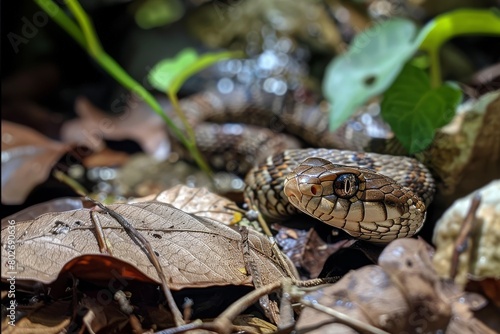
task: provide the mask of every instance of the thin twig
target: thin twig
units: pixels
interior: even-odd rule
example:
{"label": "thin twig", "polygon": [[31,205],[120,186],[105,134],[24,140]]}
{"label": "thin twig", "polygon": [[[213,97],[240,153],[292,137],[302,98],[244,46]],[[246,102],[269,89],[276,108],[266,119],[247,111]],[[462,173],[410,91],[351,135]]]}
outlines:
{"label": "thin twig", "polygon": [[172,328],[167,329],[156,332],[153,334],[176,334],[185,332],[189,330],[200,329],[200,326],[204,323],[200,320],[198,319],[188,324],[183,325]]}
{"label": "thin twig", "polygon": [[283,329],[292,327],[294,323],[294,315],[292,303],[291,298],[289,291],[291,290],[292,282],[291,280],[285,280],[282,285],[282,290],[280,302],[280,321],[281,322],[277,323],[278,329],[283,330]]}
{"label": "thin twig", "polygon": [[298,272],[294,266],[290,266],[291,262],[286,256],[279,248],[277,243],[274,237],[270,237],[270,242],[272,243],[272,247],[273,255],[277,258],[278,262],[288,277],[293,278],[291,279],[295,281],[298,280],[299,276]]}
{"label": "thin twig", "polygon": [[474,227],[475,223],[475,216],[481,202],[481,196],[479,192],[474,195],[471,201],[471,204],[468,212],[463,222],[461,227],[460,232],[456,240],[455,245],[453,249],[450,272],[450,278],[453,279],[457,276],[459,261],[459,257],[467,248],[468,244],[468,240],[471,232]]}
{"label": "thin twig", "polygon": [[247,204],[249,208],[257,213],[257,220],[263,231],[266,236],[270,237],[274,236],[273,235],[266,221],[261,213],[258,209],[257,205],[256,205],[251,201],[253,200],[247,200]]}
{"label": "thin twig", "polygon": [[[251,247],[249,239],[249,229],[243,226],[244,227],[240,227],[240,234],[242,238],[241,244],[242,242],[243,257],[245,265],[247,272],[251,275],[253,284],[256,290],[257,289],[264,286],[262,278],[258,268],[251,254]],[[268,295],[263,295],[259,300],[259,304],[263,309],[266,316],[274,322],[277,323],[279,322],[279,315],[277,306],[274,301],[270,300]]]}
{"label": "thin twig", "polygon": [[180,326],[185,324],[182,315],[175,302],[172,294],[168,286],[166,277],[160,264],[157,256],[148,240],[140,233],[122,216],[113,210],[108,208],[101,203],[87,197],[87,199],[91,201],[105,212],[115,219],[124,229],[128,235],[143,251],[149,259],[155,268],[160,278],[165,296],[170,309],[173,315],[176,326]]}
{"label": "thin twig", "polygon": [[113,256],[111,249],[108,247],[109,243],[107,238],[104,233],[102,226],[99,219],[98,213],[94,211],[91,211],[91,219],[94,224],[97,242],[98,242],[100,252],[103,253],[110,255],[108,256]]}
{"label": "thin twig", "polygon": [[57,180],[67,185],[68,186],[79,195],[83,197],[87,196],[88,194],[87,190],[79,183],[75,180],[63,172],[59,170],[55,170],[52,174]]}

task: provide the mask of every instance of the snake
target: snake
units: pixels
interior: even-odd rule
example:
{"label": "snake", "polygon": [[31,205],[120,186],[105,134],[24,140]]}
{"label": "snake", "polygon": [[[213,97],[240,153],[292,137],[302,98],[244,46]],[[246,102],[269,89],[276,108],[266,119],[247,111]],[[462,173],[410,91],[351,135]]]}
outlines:
{"label": "snake", "polygon": [[[428,169],[420,162],[410,157],[368,152],[350,137],[346,139],[346,129],[332,133],[328,131],[328,115],[322,106],[317,104],[295,103],[285,96],[264,93],[258,89],[254,90],[236,87],[231,93],[209,91],[181,100],[181,106],[188,120],[195,130],[197,145],[208,160],[214,165],[235,166],[237,172],[246,173],[244,194],[246,201],[256,207],[263,216],[271,221],[284,221],[300,213],[311,216],[322,222],[344,231],[353,237],[375,243],[387,243],[397,238],[410,237],[420,230],[425,220],[427,207],[432,199],[435,188],[433,179]],[[234,119],[254,125],[244,125],[227,122]],[[303,143],[323,148],[299,148]],[[356,137],[362,137],[367,134],[358,132]],[[281,129],[293,136],[281,134]]]}
{"label": "snake", "polygon": [[245,179],[247,186],[245,193],[250,202],[255,203],[261,213],[272,220],[281,221],[302,212],[327,224],[343,230],[353,237],[375,243],[387,243],[397,238],[410,237],[420,230],[425,220],[426,209],[431,200],[434,189],[434,181],[428,169],[421,163],[413,158],[355,151],[313,148],[288,150],[270,157],[262,164],[251,169]]}

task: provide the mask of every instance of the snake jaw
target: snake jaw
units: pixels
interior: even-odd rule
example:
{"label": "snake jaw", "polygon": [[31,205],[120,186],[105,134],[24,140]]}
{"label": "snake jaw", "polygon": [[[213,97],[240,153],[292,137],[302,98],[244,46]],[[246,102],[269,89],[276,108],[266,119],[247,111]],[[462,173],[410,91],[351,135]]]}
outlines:
{"label": "snake jaw", "polygon": [[[366,169],[335,165],[324,159],[316,158],[310,158],[301,163],[285,178],[283,190],[291,204],[303,212],[332,226],[342,229],[351,235],[374,242],[388,242],[396,238],[411,236],[417,232],[421,227],[425,218],[425,205],[422,200],[409,189],[398,184],[393,179]],[[357,183],[340,191],[345,197],[340,196],[335,184],[345,175],[355,175]],[[353,178],[349,176],[351,184]]]}

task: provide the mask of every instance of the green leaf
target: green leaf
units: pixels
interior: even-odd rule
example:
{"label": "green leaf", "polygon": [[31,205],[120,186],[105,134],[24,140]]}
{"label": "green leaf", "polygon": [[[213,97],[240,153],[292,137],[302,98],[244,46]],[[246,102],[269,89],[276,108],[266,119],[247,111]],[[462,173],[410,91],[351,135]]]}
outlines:
{"label": "green leaf", "polygon": [[178,54],[175,58],[169,59],[165,59],[156,64],[150,72],[148,76],[148,80],[153,87],[161,91],[166,91],[171,94],[176,95],[186,80],[193,75],[221,60],[236,57],[242,57],[242,52],[231,52],[209,53],[199,55],[193,48],[186,48]]}
{"label": "green leaf", "polygon": [[330,104],[330,129],[333,131],[343,124],[356,110],[360,106],[370,98],[383,92],[394,80],[407,60],[412,56],[418,47],[414,40],[416,36],[416,27],[411,21],[403,19],[392,19],[378,24],[362,33],[357,35],[348,52],[341,56],[336,57],[327,67],[323,84],[323,92]]}
{"label": "green leaf", "polygon": [[420,43],[420,49],[428,53],[431,61],[431,80],[434,87],[439,86],[441,82],[440,66],[439,61],[439,51],[442,45],[450,39],[462,35],[470,34],[493,35],[500,36],[500,15],[498,10],[472,9],[461,9],[440,15],[428,23],[421,31],[417,39],[417,43]]}
{"label": "green leaf", "polygon": [[414,66],[408,64],[403,69],[398,77],[384,95],[381,105],[383,119],[388,122],[397,137],[410,154],[418,152],[426,148],[431,142],[437,129],[449,123],[453,117],[456,109],[462,98],[462,93],[455,85],[446,84],[437,88],[432,88],[429,77],[426,72]]}
{"label": "green leaf", "polygon": [[180,0],[146,0],[139,4],[139,7],[135,13],[134,17],[137,25],[143,29],[149,29],[166,25],[179,20],[183,16],[185,11],[183,5]]}

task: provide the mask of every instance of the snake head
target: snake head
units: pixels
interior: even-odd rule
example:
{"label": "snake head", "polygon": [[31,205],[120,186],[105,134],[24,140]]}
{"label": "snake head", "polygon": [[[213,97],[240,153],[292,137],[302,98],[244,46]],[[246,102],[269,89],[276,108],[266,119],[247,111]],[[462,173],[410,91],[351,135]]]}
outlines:
{"label": "snake head", "polygon": [[397,238],[410,236],[416,233],[421,227],[425,218],[425,205],[421,199],[409,189],[398,184],[395,180],[368,169],[333,164],[327,160],[319,158],[308,158],[300,164],[287,176],[284,186],[284,193],[292,204],[303,212],[328,224],[341,229],[353,236],[373,242],[380,242],[385,243]]}

